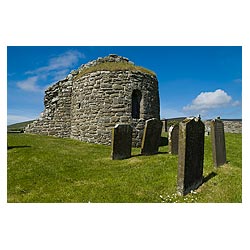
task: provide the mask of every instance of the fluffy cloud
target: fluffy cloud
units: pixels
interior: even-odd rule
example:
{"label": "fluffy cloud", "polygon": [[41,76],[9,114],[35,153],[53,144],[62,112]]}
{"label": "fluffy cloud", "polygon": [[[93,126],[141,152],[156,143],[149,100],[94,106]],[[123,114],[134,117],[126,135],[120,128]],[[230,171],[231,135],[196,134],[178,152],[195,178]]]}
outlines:
{"label": "fluffy cloud", "polygon": [[39,76],[33,76],[21,81],[18,81],[16,84],[19,88],[25,91],[37,92],[41,91],[41,88],[37,85],[38,77]]}
{"label": "fluffy cloud", "polygon": [[236,106],[240,105],[240,101],[233,102],[232,97],[230,96],[224,91],[220,89],[218,89],[213,92],[203,92],[198,95],[192,102],[191,104],[184,107],[183,108],[184,111],[203,111],[216,108],[230,106]]}
{"label": "fluffy cloud", "polygon": [[[32,75],[25,80],[19,81],[15,84],[21,89],[25,91],[29,91],[34,92],[44,91],[44,85],[42,88],[39,84],[39,81],[41,85],[41,81],[47,81],[50,77],[50,81],[56,82],[61,79],[67,76],[67,75],[75,64],[82,58],[86,58],[84,54],[78,51],[74,50],[69,50],[71,51],[66,51],[66,52],[55,57],[50,58],[47,64],[47,65],[38,68],[33,70],[28,71],[24,74],[28,75]],[[48,86],[48,84],[45,85]]]}
{"label": "fluffy cloud", "polygon": [[79,59],[84,58],[85,58],[85,55],[82,53],[78,51],[74,50],[69,50],[71,51],[68,51],[55,57],[53,57],[51,58],[46,66],[40,67],[36,69],[31,71],[27,71],[26,74],[31,74],[50,73],[54,70],[56,75],[57,71],[68,70],[76,63],[77,63]]}

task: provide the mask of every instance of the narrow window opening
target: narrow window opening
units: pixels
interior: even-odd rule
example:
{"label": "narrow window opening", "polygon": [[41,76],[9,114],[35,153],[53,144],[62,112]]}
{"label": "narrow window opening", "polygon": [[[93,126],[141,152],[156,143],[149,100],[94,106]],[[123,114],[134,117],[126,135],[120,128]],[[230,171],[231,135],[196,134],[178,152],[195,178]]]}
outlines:
{"label": "narrow window opening", "polygon": [[142,98],[141,91],[138,90],[134,90],[132,94],[132,118],[137,119],[141,118],[140,117],[140,110],[141,100]]}

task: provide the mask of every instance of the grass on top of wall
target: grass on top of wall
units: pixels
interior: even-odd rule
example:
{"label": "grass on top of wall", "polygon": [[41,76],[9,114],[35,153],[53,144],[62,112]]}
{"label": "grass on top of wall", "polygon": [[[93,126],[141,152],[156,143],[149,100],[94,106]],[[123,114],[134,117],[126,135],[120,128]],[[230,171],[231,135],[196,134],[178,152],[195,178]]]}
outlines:
{"label": "grass on top of wall", "polygon": [[227,159],[229,163],[219,168],[213,168],[211,141],[211,137],[205,137],[204,178],[203,184],[195,191],[183,197],[176,195],[176,189],[178,156],[168,154],[168,146],[160,147],[160,153],[152,156],[141,156],[139,148],[132,148],[132,158],[124,160],[110,160],[111,147],[102,145],[90,144],[76,140],[37,135],[21,134],[8,134],[8,161],[7,165],[8,187],[8,202],[77,202],[82,203],[91,202],[98,203],[102,202],[158,203],[185,203],[198,202],[202,203],[217,202],[229,202],[233,203],[242,202],[242,179],[241,134],[226,134]]}
{"label": "grass on top of wall", "polygon": [[98,71],[124,71],[128,70],[133,71],[138,71],[149,74],[155,76],[157,75],[152,71],[143,67],[134,65],[130,63],[126,62],[103,62],[105,63],[98,64],[82,70],[79,72],[75,79],[79,79],[80,78],[84,75],[90,73]]}

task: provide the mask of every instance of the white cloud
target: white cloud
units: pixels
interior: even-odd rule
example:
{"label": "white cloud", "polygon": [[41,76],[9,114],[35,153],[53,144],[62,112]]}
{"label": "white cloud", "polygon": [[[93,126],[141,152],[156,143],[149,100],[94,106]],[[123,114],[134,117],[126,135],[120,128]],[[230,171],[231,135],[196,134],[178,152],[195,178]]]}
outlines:
{"label": "white cloud", "polygon": [[18,81],[16,84],[19,88],[26,91],[37,92],[42,91],[42,89],[38,86],[37,82],[39,77],[37,76],[33,76],[21,81]]}
{"label": "white cloud", "polygon": [[241,102],[239,101],[234,101],[232,104],[232,106],[237,107],[235,106],[240,106],[241,104]]}
{"label": "white cloud", "polygon": [[[233,105],[232,98],[231,96],[230,96],[224,91],[220,89],[218,89],[213,92],[203,92],[198,95],[192,102],[192,104],[183,107],[184,112],[185,111],[201,111],[205,114],[206,110],[212,109],[220,107],[224,107],[228,106]],[[237,104],[238,106],[238,102],[234,102]]]}
{"label": "white cloud", "polygon": [[40,67],[36,69],[31,71],[27,71],[26,74],[33,74],[48,73],[52,71],[55,71],[55,74],[57,70],[66,70],[71,68],[74,64],[78,62],[79,59],[84,58],[85,58],[85,55],[82,53],[78,51],[74,50],[70,50],[58,56],[54,57],[51,58],[46,66]]}
{"label": "white cloud", "polygon": [[[34,92],[44,91],[44,86],[39,86],[39,81],[41,85],[41,81],[45,81],[50,77],[51,81],[56,82],[66,77],[69,72],[73,69],[73,67],[81,58],[85,58],[84,54],[76,50],[69,50],[71,51],[66,51],[66,52],[55,57],[50,58],[47,65],[38,68],[34,70],[27,71],[25,74],[28,75],[33,75],[26,79],[21,81],[16,82],[17,86],[21,89],[25,91],[29,91]],[[48,86],[48,84],[45,85]]]}
{"label": "white cloud", "polygon": [[57,81],[66,77],[69,72],[69,70],[67,69],[63,69],[61,70],[55,71],[53,75],[53,80],[56,81]]}

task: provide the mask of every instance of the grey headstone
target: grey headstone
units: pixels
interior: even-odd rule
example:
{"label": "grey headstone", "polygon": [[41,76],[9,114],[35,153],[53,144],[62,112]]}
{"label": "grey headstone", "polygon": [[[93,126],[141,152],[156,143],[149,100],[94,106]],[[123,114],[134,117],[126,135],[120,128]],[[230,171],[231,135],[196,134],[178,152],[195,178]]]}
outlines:
{"label": "grey headstone", "polygon": [[215,167],[218,167],[226,163],[226,148],[225,143],[224,126],[223,122],[219,119],[216,119],[211,121],[211,136],[212,146],[213,158],[213,162]]}
{"label": "grey headstone", "polygon": [[169,130],[169,153],[174,154],[178,154],[178,149],[179,133],[179,126],[177,123],[176,125],[172,125]]}
{"label": "grey headstone", "polygon": [[185,195],[191,191],[197,188],[202,184],[203,176],[203,171],[204,149],[204,125],[202,121],[198,118],[187,118],[179,124],[179,138],[178,157],[179,155],[178,164],[177,189],[178,194]]}
{"label": "grey headstone", "polygon": [[142,140],[141,153],[141,154],[146,155],[158,154],[158,149],[160,144],[160,140],[162,128],[162,122],[159,120],[155,118],[153,118],[148,120],[147,119],[145,126]]}
{"label": "grey headstone", "polygon": [[132,139],[132,128],[130,125],[124,124],[117,124],[112,130],[112,148],[111,157],[113,160],[130,158],[131,157]]}
{"label": "grey headstone", "polygon": [[168,120],[164,119],[160,121],[162,121],[162,133],[169,131],[167,129],[167,121]]}
{"label": "grey headstone", "polygon": [[205,136],[209,136],[209,135],[211,131],[210,127],[209,126],[205,126]]}

